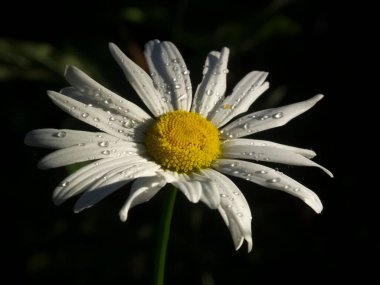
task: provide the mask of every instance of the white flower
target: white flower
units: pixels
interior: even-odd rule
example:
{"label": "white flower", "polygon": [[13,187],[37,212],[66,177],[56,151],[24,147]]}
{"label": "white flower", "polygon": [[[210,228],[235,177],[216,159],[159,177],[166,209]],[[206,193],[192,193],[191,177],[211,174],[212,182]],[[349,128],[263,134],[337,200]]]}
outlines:
{"label": "white flower", "polygon": [[236,86],[230,95],[225,97],[227,68],[229,49],[224,47],[221,52],[211,51],[207,57],[203,72],[203,80],[198,86],[193,99],[189,72],[180,53],[172,43],[155,41],[148,42],[145,48],[145,55],[151,72],[150,76],[121,52],[112,42],[109,46],[113,56],[124,72],[127,79],[153,115],[149,114],[133,103],[124,99],[96,82],[76,67],[68,66],[64,75],[71,85],[58,92],[48,91],[48,95],[57,106],[76,118],[100,130],[99,132],[92,132],[61,129],[38,129],[27,134],[25,141],[27,145],[58,149],[43,158],[38,165],[41,169],[54,168],[79,162],[96,160],[72,174],[60,183],[53,193],[54,203],[60,204],[72,196],[83,193],[75,205],[75,213],[90,207],[134,179],[129,196],[120,212],[121,220],[126,221],[129,208],[148,201],[168,183],[174,184],[193,204],[201,200],[212,209],[218,209],[231,233],[236,249],[246,240],[249,252],[252,248],[251,225],[251,213],[247,202],[240,190],[225,174],[242,178],[265,187],[281,190],[301,199],[319,214],[323,208],[317,194],[279,171],[250,161],[267,161],[292,165],[319,167],[332,177],[331,172],[309,159],[316,155],[313,151],[260,140],[241,138],[261,131],[280,126],[314,106],[323,96],[319,95],[305,101],[281,107],[250,113],[230,123],[233,118],[247,111],[250,106],[269,86],[266,72],[254,71],[246,75]]}

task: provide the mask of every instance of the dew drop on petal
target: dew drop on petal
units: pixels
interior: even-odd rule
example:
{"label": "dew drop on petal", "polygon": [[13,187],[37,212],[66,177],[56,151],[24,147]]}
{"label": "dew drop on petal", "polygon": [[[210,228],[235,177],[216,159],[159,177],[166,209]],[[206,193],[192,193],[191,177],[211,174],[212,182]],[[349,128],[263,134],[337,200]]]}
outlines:
{"label": "dew drop on petal", "polygon": [[95,117],[94,120],[95,122],[99,122],[101,120],[97,117]]}
{"label": "dew drop on petal", "polygon": [[295,192],[299,192],[300,190],[300,188],[294,188],[293,191]]}
{"label": "dew drop on petal", "polygon": [[87,113],[83,113],[80,115],[84,118],[86,118],[90,115]]}
{"label": "dew drop on petal", "polygon": [[243,217],[243,214],[240,212],[238,212],[237,215],[239,217]]}
{"label": "dew drop on petal", "polygon": [[110,151],[108,150],[104,150],[100,153],[104,155],[109,155],[110,153]]}
{"label": "dew drop on petal", "polygon": [[224,198],[228,196],[225,194],[220,194],[220,197]]}
{"label": "dew drop on petal", "polygon": [[256,174],[267,174],[268,172],[264,170],[258,170],[260,171],[255,171]]}
{"label": "dew drop on petal", "polygon": [[210,89],[206,91],[206,95],[210,96],[213,95],[214,91],[213,93],[213,90]]}
{"label": "dew drop on petal", "polygon": [[66,137],[67,133],[64,131],[60,131],[54,134],[55,137],[62,138]]}
{"label": "dew drop on petal", "polygon": [[180,89],[181,87],[181,85],[179,84],[175,84],[174,87],[176,89]]}
{"label": "dew drop on petal", "polygon": [[109,117],[110,122],[111,121],[115,121],[115,119],[112,115],[111,117]]}
{"label": "dew drop on petal", "polygon": [[268,179],[267,182],[272,183],[276,183],[280,182],[281,179],[279,178],[271,178],[273,179]]}
{"label": "dew drop on petal", "polygon": [[190,71],[188,70],[186,70],[182,72],[185,76],[186,75],[190,74]]}
{"label": "dew drop on petal", "polygon": [[70,182],[68,181],[64,181],[66,182],[62,182],[60,186],[62,187],[66,187],[70,185]]}
{"label": "dew drop on petal", "polygon": [[101,147],[108,147],[109,146],[109,142],[107,141],[102,141],[97,144]]}
{"label": "dew drop on petal", "polygon": [[284,112],[279,112],[277,113],[272,116],[274,119],[278,119],[282,118],[284,114],[282,113]]}

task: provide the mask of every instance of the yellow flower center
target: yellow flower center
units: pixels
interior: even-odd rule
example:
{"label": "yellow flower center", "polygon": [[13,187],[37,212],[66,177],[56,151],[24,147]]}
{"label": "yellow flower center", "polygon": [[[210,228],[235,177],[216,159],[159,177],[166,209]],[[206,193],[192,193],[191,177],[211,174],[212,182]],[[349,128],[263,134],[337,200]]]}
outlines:
{"label": "yellow flower center", "polygon": [[212,163],[216,160],[220,153],[220,148],[219,133],[216,127],[209,121],[198,114],[179,110],[177,111],[169,112],[163,115],[148,128],[145,139],[145,142],[148,154],[154,159],[156,163],[160,164],[163,168],[181,173],[190,173],[205,168],[210,167]]}

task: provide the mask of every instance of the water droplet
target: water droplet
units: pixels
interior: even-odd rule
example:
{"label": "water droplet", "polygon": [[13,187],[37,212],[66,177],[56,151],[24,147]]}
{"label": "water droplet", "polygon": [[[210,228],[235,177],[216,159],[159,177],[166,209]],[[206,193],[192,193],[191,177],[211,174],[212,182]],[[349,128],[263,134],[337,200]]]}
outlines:
{"label": "water droplet", "polygon": [[70,183],[69,181],[64,181],[66,182],[62,182],[60,186],[62,187],[66,187],[71,184]]}
{"label": "water droplet", "polygon": [[178,63],[178,59],[175,58],[173,59],[172,60],[173,63]]}
{"label": "water droplet", "polygon": [[118,133],[123,133],[125,131],[120,129],[119,128]]}
{"label": "water droplet", "polygon": [[108,150],[104,150],[100,153],[104,155],[109,155],[110,153],[110,151]]}
{"label": "water droplet", "polygon": [[62,138],[66,137],[67,133],[64,131],[60,131],[54,134],[55,137]]}
{"label": "water droplet", "polygon": [[87,144],[83,143],[79,143],[79,144],[76,145],[78,146],[85,146]]}
{"label": "water droplet", "polygon": [[273,179],[268,179],[267,182],[272,183],[276,183],[280,182],[281,179],[279,178],[271,178]]}
{"label": "water droplet", "polygon": [[294,188],[293,191],[295,192],[299,192],[300,190],[300,188]]}
{"label": "water droplet", "polygon": [[284,188],[285,190],[286,188],[286,190],[290,188],[289,185],[285,185]]}
{"label": "water droplet", "polygon": [[232,172],[232,174],[236,174],[235,175],[240,173],[240,172],[236,170]]}
{"label": "water droplet", "polygon": [[278,119],[282,118],[284,114],[282,113],[284,112],[279,112],[277,113],[272,116],[272,117],[276,119]]}
{"label": "water droplet", "polygon": [[93,120],[96,122],[99,122],[101,120],[97,117],[96,116]]}
{"label": "water droplet", "polygon": [[229,72],[229,70],[227,69],[223,69],[223,73],[226,74],[230,73]]}
{"label": "water droplet", "polygon": [[267,174],[268,172],[264,170],[258,170],[260,171],[255,171],[256,174]]}
{"label": "water droplet", "polygon": [[103,101],[103,103],[108,105],[109,104],[111,103],[111,100],[107,100],[107,99]]}
{"label": "water droplet", "polygon": [[190,86],[186,86],[185,90],[186,89],[187,90],[191,90],[193,88]]}
{"label": "water droplet", "polygon": [[109,146],[109,142],[107,141],[102,141],[97,144],[101,147],[108,147]]}
{"label": "water droplet", "polygon": [[174,87],[176,89],[180,89],[181,87],[181,85],[179,84],[175,84]]}
{"label": "water droplet", "polygon": [[88,106],[86,107],[90,107],[94,106],[90,103],[86,105]]}
{"label": "water droplet", "polygon": [[239,164],[235,163],[231,163],[230,166],[233,167],[237,166]]}
{"label": "water droplet", "polygon": [[186,75],[190,74],[190,71],[188,70],[186,70],[182,72],[185,76]]}
{"label": "water droplet", "polygon": [[156,74],[157,73],[153,72],[149,75],[152,77],[156,76]]}
{"label": "water droplet", "polygon": [[86,118],[90,115],[87,113],[83,113],[80,115],[84,118]]}
{"label": "water droplet", "polygon": [[232,208],[232,205],[230,204],[227,205],[228,208]]}
{"label": "water droplet", "polygon": [[95,137],[100,138],[104,137],[102,136],[104,135],[100,135],[100,134]]}
{"label": "water droplet", "polygon": [[115,121],[115,119],[112,115],[110,118],[109,116],[109,121]]}
{"label": "water droplet", "polygon": [[237,215],[239,217],[243,217],[243,214],[240,212],[238,212]]}
{"label": "water droplet", "polygon": [[248,123],[245,123],[243,126],[244,129],[248,129]]}
{"label": "water droplet", "polygon": [[206,95],[210,96],[213,95],[214,91],[210,89],[206,91]]}
{"label": "water droplet", "polygon": [[235,191],[235,192],[232,193],[235,195],[240,195],[240,193]]}
{"label": "water droplet", "polygon": [[220,194],[220,197],[225,198],[228,196],[225,194]]}

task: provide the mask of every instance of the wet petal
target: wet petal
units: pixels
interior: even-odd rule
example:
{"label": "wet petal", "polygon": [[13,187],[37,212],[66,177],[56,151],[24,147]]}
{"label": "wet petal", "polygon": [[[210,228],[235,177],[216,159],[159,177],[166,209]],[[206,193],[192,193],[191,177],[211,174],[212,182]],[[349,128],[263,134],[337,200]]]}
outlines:
{"label": "wet petal", "polygon": [[240,138],[242,139],[230,139],[222,142],[222,147],[227,150],[232,147],[236,147],[243,146],[241,147],[252,146],[265,146],[290,151],[304,156],[309,159],[315,157],[316,153],[312,150],[295,147],[276,143],[269,141],[250,139]]}
{"label": "wet petal", "polygon": [[249,114],[231,123],[224,127],[221,131],[221,139],[236,138],[246,136],[255,133],[269,129],[281,126],[285,124],[292,119],[313,107],[317,102],[323,98],[323,95],[316,95],[310,99],[305,101],[277,108],[269,109]]}
{"label": "wet petal", "polygon": [[247,241],[248,249],[248,253],[252,248],[251,223],[251,214],[249,206],[244,196],[236,185],[228,178],[222,174],[212,169],[206,169],[201,171],[202,173],[212,179],[217,185],[220,197],[220,202],[219,211],[230,230],[235,245],[236,251],[240,248],[244,239]]}
{"label": "wet petal", "polygon": [[132,185],[130,193],[128,198],[126,202],[120,211],[119,215],[122,222],[127,220],[129,210],[133,207],[142,203],[148,202],[151,198],[159,192],[166,184],[166,182],[164,178],[160,176],[147,176],[149,177],[144,177],[136,179]]}
{"label": "wet petal", "polygon": [[81,144],[58,150],[51,153],[47,155],[38,163],[38,168],[43,169],[54,168],[72,164],[74,163],[105,158],[113,157],[113,158],[130,156],[137,155],[146,151],[143,145],[130,142],[120,141],[104,141],[106,140],[96,143]]}
{"label": "wet petal", "polygon": [[113,170],[118,169],[122,167],[127,167],[136,163],[145,161],[147,160],[143,158],[138,156],[133,156],[127,159],[125,157],[117,158],[109,158],[100,160],[89,164],[81,168],[69,176],[64,179],[55,189],[53,193],[53,200],[56,205],[60,205],[61,204],[68,199],[73,196],[83,192],[95,183],[98,179],[102,179],[106,174]]}
{"label": "wet petal", "polygon": [[115,137],[103,132],[92,132],[82,131],[63,129],[54,129],[50,128],[48,129],[39,129],[31,131],[26,135],[24,141],[26,145],[37,147],[58,149],[65,148],[84,143],[98,143],[104,141],[109,141],[114,142],[119,139]]}
{"label": "wet petal", "polygon": [[193,102],[192,111],[200,114],[205,117],[213,110],[215,106],[223,97],[226,90],[226,78],[228,71],[227,67],[229,52],[229,48],[223,48],[220,53],[215,51],[210,52],[206,60],[203,72],[203,77],[202,82],[198,86],[194,98]]}
{"label": "wet petal", "polygon": [[189,74],[190,74],[180,53],[174,44],[170,42],[161,42],[157,40],[153,40],[146,44],[144,53],[148,63],[154,85],[160,92],[162,97],[162,100],[170,102],[174,110],[182,110],[189,111],[191,106],[192,96],[192,88]]}
{"label": "wet petal", "polygon": [[238,177],[266,187],[283,191],[299,198],[311,207],[315,212],[320,213],[323,208],[321,201],[315,193],[306,187],[291,178],[280,172],[262,165],[249,162],[229,159],[219,159],[214,164],[213,168],[223,173]]}
{"label": "wet petal", "polygon": [[269,82],[264,82],[268,74],[267,72],[253,71],[245,76],[236,86],[233,90],[232,94],[224,99],[212,113],[209,118],[218,128],[224,125],[230,121],[234,117],[247,111],[253,102],[263,93],[269,88]]}
{"label": "wet petal", "polygon": [[145,71],[132,61],[114,44],[110,42],[109,47],[112,55],[122,69],[127,79],[144,103],[154,115],[156,117],[157,117],[169,111],[170,109],[168,103],[161,99],[161,94],[156,90],[150,77]]}
{"label": "wet petal", "polygon": [[78,68],[71,66],[66,66],[65,75],[67,81],[73,86],[62,89],[60,93],[62,93],[83,103],[92,105],[114,114],[124,116],[131,120],[138,122],[142,122],[151,118],[145,111],[135,104],[116,94],[98,83]]}
{"label": "wet petal", "polygon": [[160,167],[154,163],[146,161],[148,162],[144,162],[136,163],[131,167],[122,168],[118,169],[107,174],[105,179],[99,179],[79,198],[74,207],[74,212],[78,213],[79,212],[94,205],[127,183],[137,178],[142,177],[151,176],[155,175],[155,171]]}
{"label": "wet petal", "polygon": [[48,91],[48,95],[56,105],[66,112],[74,117],[107,133],[123,140],[134,141],[141,141],[141,134],[142,130],[134,127],[130,128],[124,127],[124,122],[120,119],[113,119],[115,115],[111,115],[102,109],[91,106],[89,107],[85,104],[67,96],[53,91]]}
{"label": "wet petal", "polygon": [[270,146],[244,145],[240,145],[222,144],[222,158],[236,158],[253,160],[260,161],[265,161],[277,163],[281,163],[290,165],[305,166],[317,167],[321,169],[325,172],[331,177],[334,175],[328,170],[322,166],[299,154],[286,149],[282,149]]}

